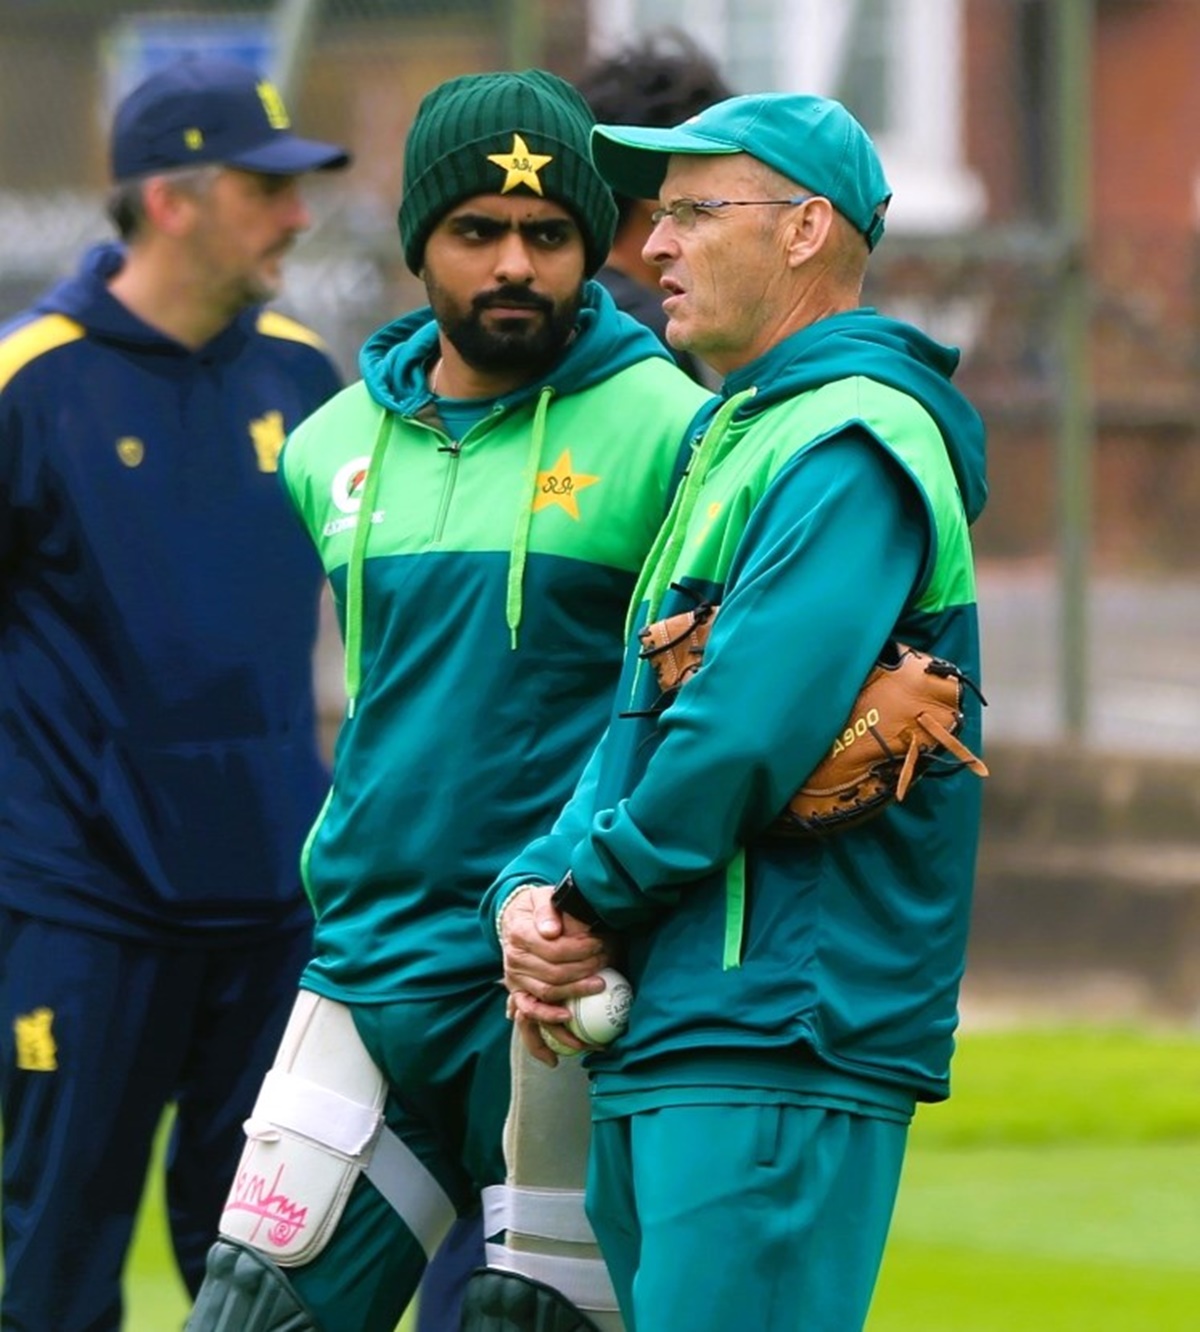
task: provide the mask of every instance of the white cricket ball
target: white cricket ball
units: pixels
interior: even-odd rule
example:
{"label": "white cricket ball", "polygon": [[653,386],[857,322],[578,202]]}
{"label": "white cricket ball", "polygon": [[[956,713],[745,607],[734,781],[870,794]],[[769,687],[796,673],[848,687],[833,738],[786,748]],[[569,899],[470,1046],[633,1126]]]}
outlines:
{"label": "white cricket ball", "polygon": [[558,1056],[564,1058],[578,1057],[587,1052],[569,1046],[562,1042],[553,1033],[555,1028],[539,1023],[539,1029],[543,1040],[549,1049]]}
{"label": "white cricket ball", "polygon": [[[597,993],[572,997],[565,1004],[572,1014],[566,1025],[569,1030],[589,1047],[598,1048],[613,1042],[626,1028],[632,997],[632,987],[626,978],[613,968],[604,968],[597,973],[605,982],[605,989]],[[542,1032],[548,1046],[558,1055],[569,1057],[582,1053],[556,1040],[543,1025]]]}

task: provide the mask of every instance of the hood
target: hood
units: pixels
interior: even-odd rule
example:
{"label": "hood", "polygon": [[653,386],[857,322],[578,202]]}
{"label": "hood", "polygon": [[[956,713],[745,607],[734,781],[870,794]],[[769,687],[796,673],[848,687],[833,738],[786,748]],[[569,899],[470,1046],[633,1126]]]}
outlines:
{"label": "hood", "polygon": [[728,377],[722,389],[726,398],[753,387],[756,395],[741,406],[744,412],[759,412],[781,400],[840,378],[859,375],[905,392],[921,403],[938,424],[961,492],[968,521],[975,522],[987,500],[985,428],[977,411],[950,381],[961,357],[957,349],[941,345],[914,327],[866,308],[831,316],[797,332]]}
{"label": "hood", "polygon": [[[545,375],[498,400],[504,407],[537,397],[549,387],[554,397],[576,392],[608,378],[632,364],[654,356],[670,359],[670,354],[653,333],[617,308],[608,292],[594,280],[585,282],[576,335],[557,362]],[[358,358],[363,380],[372,399],[389,410],[403,416],[412,416],[430,398],[424,370],[437,353],[438,329],[431,309],[425,306],[381,328],[367,340]]]}
{"label": "hood", "polygon": [[[127,253],[122,245],[110,242],[97,245],[86,252],[75,274],[61,281],[38,299],[33,308],[39,314],[61,314],[79,323],[97,340],[136,348],[140,354],[191,355],[192,351],[136,316],[109,291],[108,283],[122,268]],[[240,353],[254,327],[260,311],[254,309],[243,312],[203,348],[206,358],[230,359]]]}

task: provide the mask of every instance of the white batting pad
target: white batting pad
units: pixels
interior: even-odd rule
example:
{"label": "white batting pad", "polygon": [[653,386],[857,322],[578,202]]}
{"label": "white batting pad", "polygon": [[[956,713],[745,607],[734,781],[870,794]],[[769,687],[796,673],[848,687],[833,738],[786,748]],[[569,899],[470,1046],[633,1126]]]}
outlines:
{"label": "white batting pad", "polygon": [[318,1257],[337,1225],[357,1176],[365,1172],[431,1256],[455,1218],[453,1205],[420,1161],[383,1123],[386,1082],[361,1042],[348,1008],[304,990],[298,996],[273,1068],[267,1074],[250,1119],[244,1125],[248,1140],[222,1214],[220,1232],[262,1251],[281,1267],[300,1266]]}
{"label": "white batting pad", "polygon": [[515,1031],[511,1056],[512,1096],[505,1131],[506,1185],[484,1190],[488,1266],[517,1272],[554,1287],[592,1319],[603,1332],[623,1332],[615,1295],[583,1206],[590,1127],[588,1079],[578,1059],[563,1059],[551,1070],[528,1055]]}

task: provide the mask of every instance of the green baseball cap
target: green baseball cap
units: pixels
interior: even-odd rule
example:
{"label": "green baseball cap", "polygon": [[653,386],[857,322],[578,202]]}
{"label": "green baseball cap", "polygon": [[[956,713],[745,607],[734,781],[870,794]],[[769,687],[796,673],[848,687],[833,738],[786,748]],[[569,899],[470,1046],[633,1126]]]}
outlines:
{"label": "green baseball cap", "polygon": [[816,96],[792,94],[752,94],[726,98],[672,129],[599,124],[592,130],[591,151],[598,170],[617,193],[637,198],[657,198],[672,155],[727,155],[746,153],[829,200],[863,235],[872,250],[884,232],[884,216],[892,193],[872,141],[857,119],[838,101]]}

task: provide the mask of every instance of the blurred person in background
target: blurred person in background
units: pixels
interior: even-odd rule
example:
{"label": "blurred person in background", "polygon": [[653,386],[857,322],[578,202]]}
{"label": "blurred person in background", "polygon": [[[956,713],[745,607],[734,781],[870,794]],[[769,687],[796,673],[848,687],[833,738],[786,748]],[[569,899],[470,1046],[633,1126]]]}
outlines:
{"label": "blurred person in background", "polygon": [[[478,1230],[481,1190],[506,1183],[503,1131],[511,1097],[513,1042],[496,955],[478,935],[478,908],[489,881],[521,844],[549,825],[599,736],[618,670],[629,598],[686,456],[686,427],[709,395],[679,371],[660,342],[588,278],[606,259],[617,210],[587,151],[593,119],[579,92],[555,75],[537,70],[454,78],[427,93],[406,138],[399,226],[406,264],[424,282],[430,304],[378,330],[361,352],[362,376],[291,435],[281,461],[283,480],[329,576],[345,641],[347,710],[335,753],[332,790],[305,848],[305,879],[316,908],[315,948],[278,1055],[247,1127],[247,1144],[188,1326],[192,1331],[392,1332],[456,1215]],[[581,1151],[564,1162],[572,1236],[584,1230]],[[522,1296],[570,1308],[573,1289],[514,1278]],[[604,1270],[589,1235],[577,1268],[594,1286]],[[576,1117],[586,1129],[586,1083],[579,1078]]]}
{"label": "blurred person in background", "polygon": [[[869,819],[805,839],[777,828],[780,811],[844,733],[864,679],[901,642],[979,678],[979,635],[970,526],[986,503],[984,426],[952,381],[959,353],[860,304],[869,256],[882,236],[891,191],[871,139],[842,104],[819,97],[771,94],[730,98],[675,129],[598,125],[591,142],[598,170],[622,193],[660,198],[645,256],[662,271],[671,344],[696,352],[725,378],[687,477],[635,594],[623,676],[607,732],[555,829],[514,858],[485,898],[483,938],[500,943],[519,1028],[532,1054],[553,1066],[541,1024],[562,1024],[601,951],[618,951],[633,992],[627,1031],[587,1057],[593,1121],[585,1203],[630,1330],[858,1332],[868,1315],[915,1105],[947,1097],[980,825],[979,766],[950,761]],[[642,651],[641,628],[674,617],[711,626],[701,663],[683,686],[664,698]],[[979,747],[981,698],[963,691],[964,742]]]}
{"label": "blurred person in background", "polygon": [[[668,127],[678,125],[707,107],[732,95],[715,62],[694,42],[681,32],[667,30],[650,34],[588,64],[577,82],[598,123]],[[609,290],[617,305],[653,330],[666,343],[666,316],[663,311],[658,269],[644,259],[643,248],[653,228],[651,217],[657,201],[630,197],[615,191],[619,223],[612,248],[596,279]],[[694,355],[679,348],[669,348],[679,365],[698,382],[710,382],[712,377]]]}
{"label": "blurred person in background", "polygon": [[300,885],[297,856],[328,781],[317,750],[312,671],[321,571],[279,487],[275,461],[286,433],[339,388],[337,371],[312,331],[261,306],[279,294],[282,260],[309,221],[298,178],[348,163],[343,148],[296,137],[276,88],[249,68],[194,58],[156,72],[119,105],[111,131],[112,215],[121,241],[91,250],[79,271],[0,332],[0,1098],[2,1106],[4,1282],[0,1326],[29,1332],[116,1332],[122,1323],[121,1272],[163,1108],[176,1105],[165,1183],[174,1253],[189,1290],[198,1289],[255,1091],[280,1037],[310,943],[311,911]]}

